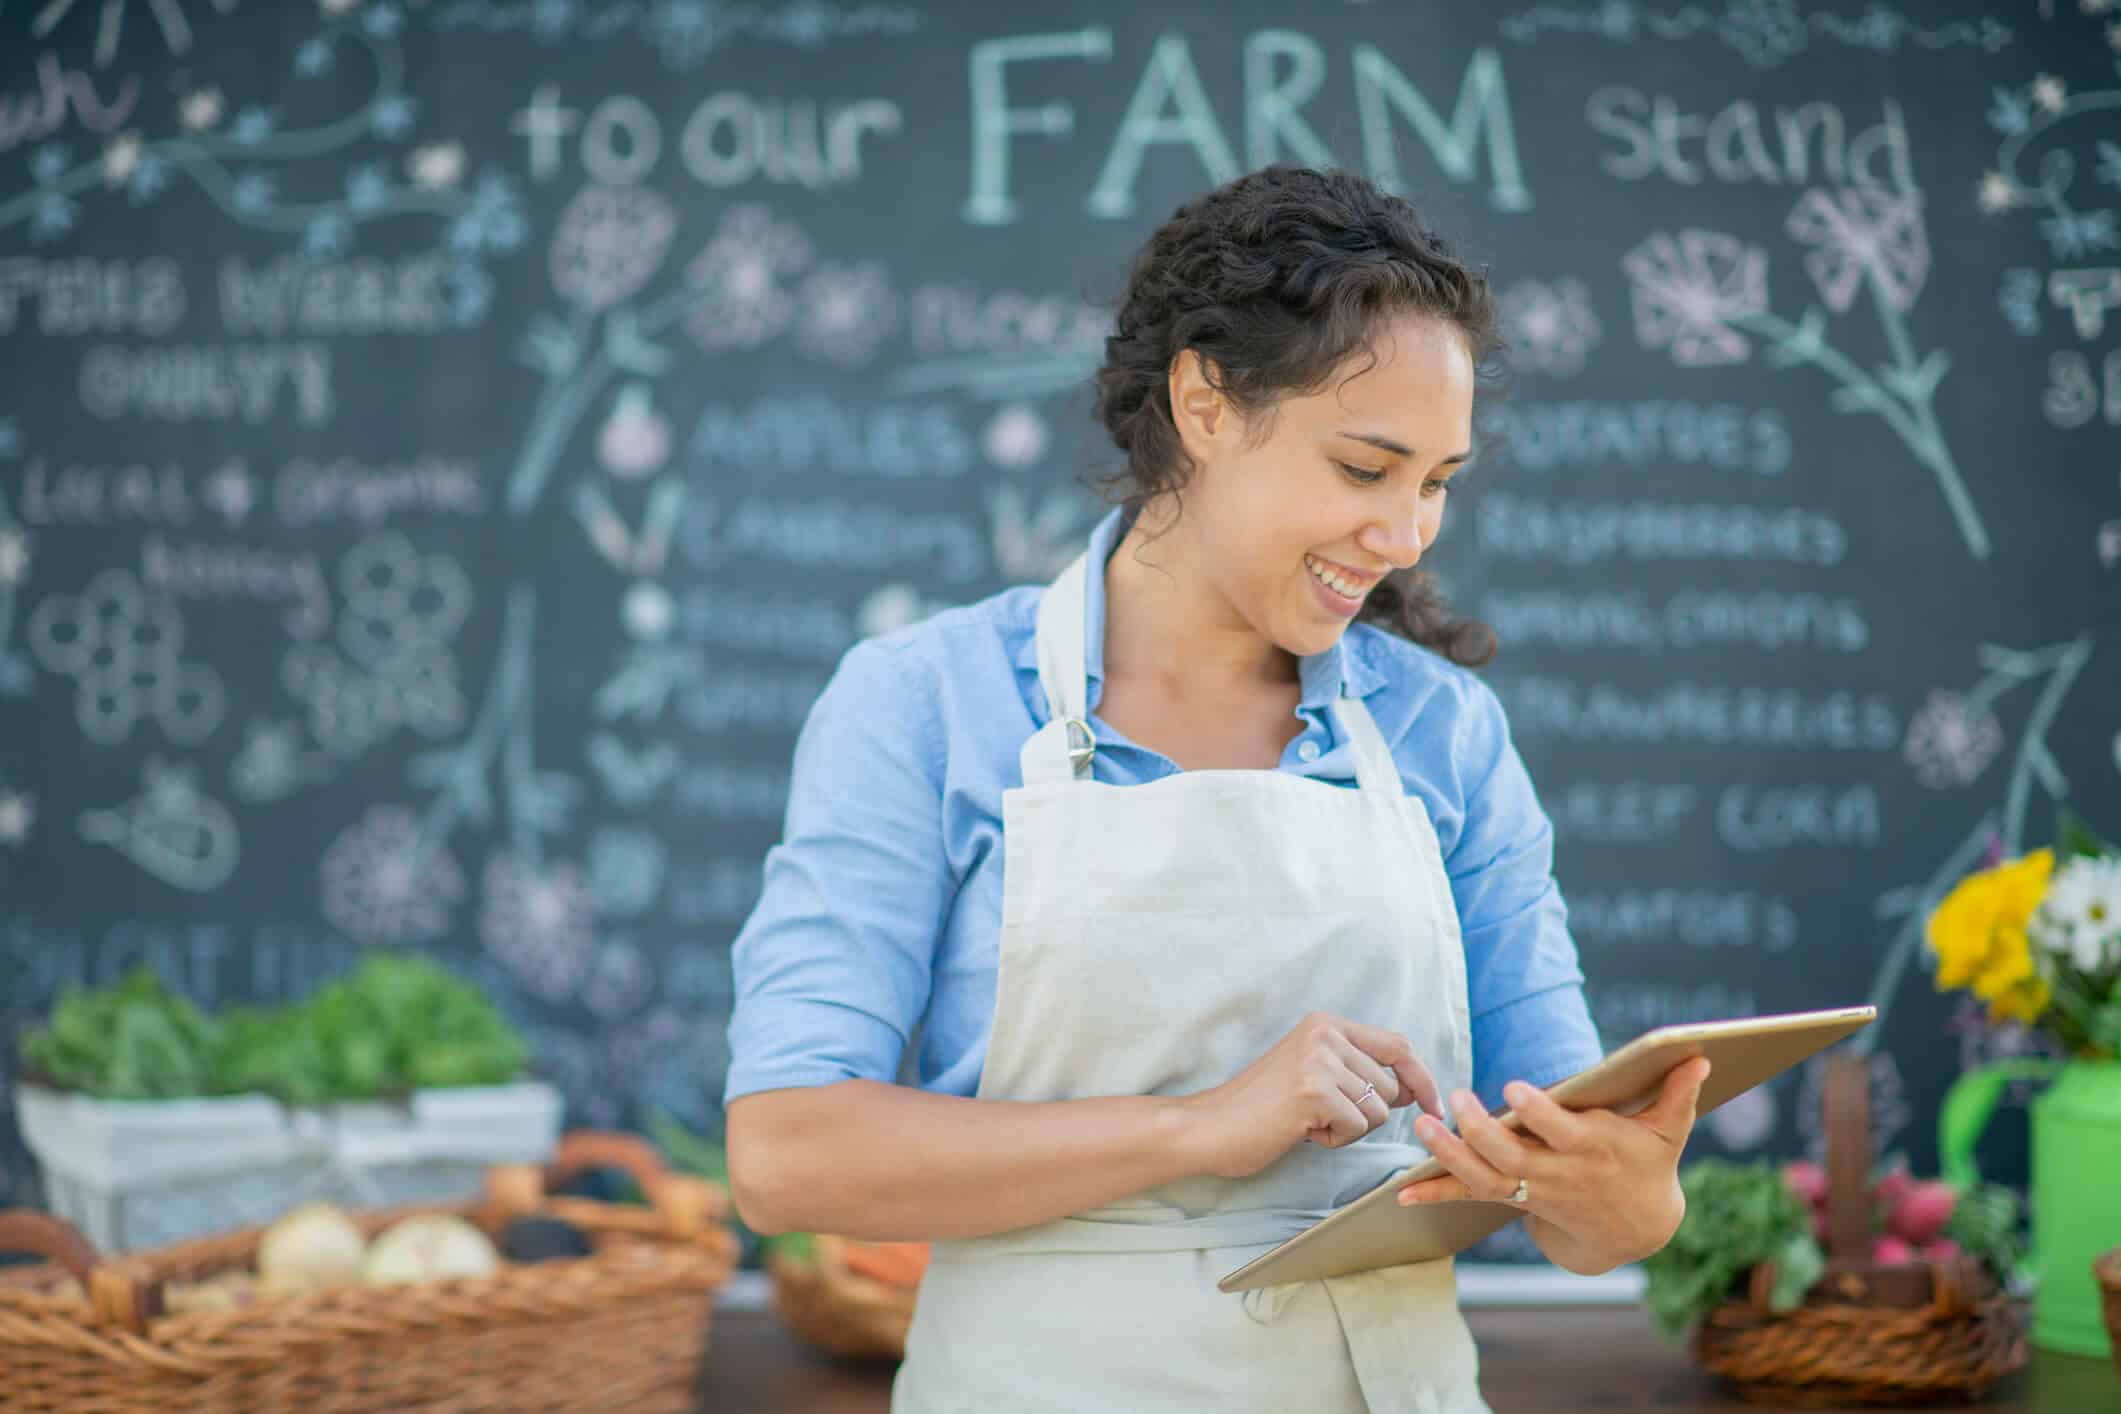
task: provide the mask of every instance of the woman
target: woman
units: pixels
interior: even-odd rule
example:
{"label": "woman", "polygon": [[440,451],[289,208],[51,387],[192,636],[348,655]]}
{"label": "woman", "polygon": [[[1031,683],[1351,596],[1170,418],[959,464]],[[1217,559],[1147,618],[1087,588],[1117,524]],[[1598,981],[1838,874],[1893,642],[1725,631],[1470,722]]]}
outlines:
{"label": "woman", "polygon": [[[1476,369],[1498,347],[1489,288],[1399,201],[1352,175],[1274,166],[1180,207],[1140,252],[1098,378],[1098,416],[1126,456],[1119,503],[1053,586],[1007,591],[849,650],[799,736],[784,840],[767,856],[762,899],[736,942],[727,1132],[737,1209],[751,1227],[936,1242],[893,1395],[897,1414],[951,1410],[1486,1410],[1448,1259],[1225,1295],[1216,1279],[1433,1151],[1451,1172],[1401,1199],[1504,1198],[1524,1206],[1530,1239],[1567,1270],[1601,1272],[1661,1248],[1684,1210],[1675,1177],[1705,1062],[1675,1068],[1657,1105],[1636,1115],[1562,1111],[1535,1091],[1601,1057],[1551,869],[1551,836],[1494,694],[1470,671],[1494,651],[1480,626],[1449,619],[1415,565],[1440,532],[1450,478],[1469,456]],[[917,1085],[892,1084],[918,1022]],[[1512,1136],[1488,1112],[1515,1104],[1530,1132]]]}

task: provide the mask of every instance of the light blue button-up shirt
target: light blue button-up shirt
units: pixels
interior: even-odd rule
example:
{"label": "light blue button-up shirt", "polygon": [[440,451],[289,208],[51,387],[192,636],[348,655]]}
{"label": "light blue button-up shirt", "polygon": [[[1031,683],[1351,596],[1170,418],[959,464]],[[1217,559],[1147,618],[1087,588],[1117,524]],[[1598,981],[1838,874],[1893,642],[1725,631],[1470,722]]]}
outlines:
{"label": "light blue button-up shirt", "polygon": [[[994,1015],[1003,871],[1002,791],[1021,784],[1020,747],[1049,716],[1037,670],[1036,615],[1044,586],[1020,586],[853,646],[811,709],[795,746],[783,839],[765,855],[761,897],[733,945],[734,997],[725,1103],[748,1093],[858,1078],[915,1080],[925,1090],[969,1097],[976,1092]],[[1552,833],[1493,691],[1475,674],[1376,626],[1354,622],[1333,647],[1300,660],[1302,730],[1274,768],[1354,788],[1354,756],[1327,707],[1343,688],[1362,698],[1391,749],[1405,787],[1421,796],[1434,823],[1461,924],[1467,967],[1475,1092],[1490,1110],[1504,1108],[1500,1090],[1512,1078],[1546,1086],[1598,1061],[1604,1052],[1583,994],[1578,958],[1552,871]],[[1146,783],[1182,769],[1166,756],[1136,744],[1095,714],[1101,698],[1105,604],[1102,568],[1123,535],[1122,511],[1110,510],[1091,535],[1085,651],[1089,716],[1098,740],[1094,778],[1117,785]],[[908,1068],[905,1047],[919,1024],[919,1049]]]}

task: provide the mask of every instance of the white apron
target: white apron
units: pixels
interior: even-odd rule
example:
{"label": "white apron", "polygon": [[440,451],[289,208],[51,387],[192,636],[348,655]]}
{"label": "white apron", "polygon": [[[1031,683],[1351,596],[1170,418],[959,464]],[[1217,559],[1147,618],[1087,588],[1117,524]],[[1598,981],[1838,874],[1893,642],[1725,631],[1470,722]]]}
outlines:
{"label": "white apron", "polygon": [[[1053,718],[1022,748],[1024,786],[1004,792],[1004,886],[995,1017],[977,1098],[1025,1102],[1201,1092],[1232,1078],[1316,1009],[1407,1034],[1444,1096],[1471,1083],[1466,973],[1459,928],[1435,833],[1420,800],[1404,791],[1384,741],[1359,698],[1341,697],[1334,709],[1355,761],[1359,790],[1272,770],[1199,770],[1123,788],[1091,780],[1085,744],[1085,574],[1097,571],[1082,555],[1047,590],[1038,613],[1039,672]],[[1409,1103],[1357,1143],[1335,1150],[1305,1142],[1246,1180],[1192,1176],[1077,1215],[985,1237],[935,1242],[893,1391],[892,1414],[1303,1410],[1329,1414],[1492,1414],[1477,1390],[1478,1355],[1459,1308],[1451,1258],[1226,1295],[1217,1279],[1428,1154],[1411,1130],[1420,1107]]]}

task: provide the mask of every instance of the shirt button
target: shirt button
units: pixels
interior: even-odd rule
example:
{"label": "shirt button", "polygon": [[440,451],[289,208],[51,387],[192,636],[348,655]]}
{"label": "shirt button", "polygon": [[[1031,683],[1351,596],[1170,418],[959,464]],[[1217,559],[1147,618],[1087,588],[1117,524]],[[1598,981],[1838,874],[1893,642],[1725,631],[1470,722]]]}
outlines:
{"label": "shirt button", "polygon": [[1299,745],[1298,752],[1301,759],[1306,762],[1313,762],[1319,757],[1321,749],[1318,743],[1311,739],[1306,739]]}

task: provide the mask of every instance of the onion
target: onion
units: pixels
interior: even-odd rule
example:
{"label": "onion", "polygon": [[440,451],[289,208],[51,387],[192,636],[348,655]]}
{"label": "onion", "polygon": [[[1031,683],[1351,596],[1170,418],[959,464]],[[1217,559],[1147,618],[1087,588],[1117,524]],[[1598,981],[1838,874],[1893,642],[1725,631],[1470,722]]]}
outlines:
{"label": "onion", "polygon": [[270,1292],[308,1291],[361,1281],[365,1240],[345,1210],[329,1202],[311,1202],[290,1210],[269,1226],[260,1239],[256,1261],[260,1289]]}
{"label": "onion", "polygon": [[451,1214],[431,1213],[406,1217],[379,1234],[369,1246],[362,1276],[370,1286],[492,1274],[500,1266],[499,1254],[485,1233],[465,1219]]}

